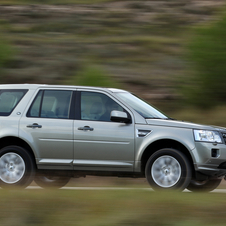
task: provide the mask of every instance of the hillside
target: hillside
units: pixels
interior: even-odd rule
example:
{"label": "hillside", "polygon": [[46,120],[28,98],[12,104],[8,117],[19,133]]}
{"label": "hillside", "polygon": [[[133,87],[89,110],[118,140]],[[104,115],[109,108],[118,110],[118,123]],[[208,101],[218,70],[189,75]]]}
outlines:
{"label": "hillside", "polygon": [[147,1],[99,1],[95,4],[66,4],[74,1],[64,1],[64,5],[60,4],[28,4],[36,1],[18,1],[0,1],[0,28],[2,41],[13,48],[9,48],[10,59],[4,64],[0,74],[0,83],[44,83],[53,84],[72,83],[77,84],[77,78],[80,73],[85,73],[87,67],[94,68],[107,75],[121,87],[133,91],[147,99],[154,101],[173,99],[177,97],[176,87],[180,86],[180,79],[182,82],[186,66],[184,55],[184,48],[190,34],[190,29],[198,24],[207,23],[217,19],[217,13],[226,3],[222,0],[205,0],[201,1],[193,0],[167,0],[161,1],[157,0]]}

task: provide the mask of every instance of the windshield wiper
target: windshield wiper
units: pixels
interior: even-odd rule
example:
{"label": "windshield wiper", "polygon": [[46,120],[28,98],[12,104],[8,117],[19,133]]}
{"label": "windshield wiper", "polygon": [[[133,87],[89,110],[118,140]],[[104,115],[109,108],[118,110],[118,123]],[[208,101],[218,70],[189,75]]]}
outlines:
{"label": "windshield wiper", "polygon": [[145,119],[164,119],[166,118],[154,117],[145,117]]}
{"label": "windshield wiper", "polygon": [[165,118],[153,117],[145,117],[145,119],[155,119],[168,120],[176,120],[176,119],[168,117],[169,118]]}
{"label": "windshield wiper", "polygon": [[173,118],[168,117],[168,118],[165,119],[167,120],[178,120]]}

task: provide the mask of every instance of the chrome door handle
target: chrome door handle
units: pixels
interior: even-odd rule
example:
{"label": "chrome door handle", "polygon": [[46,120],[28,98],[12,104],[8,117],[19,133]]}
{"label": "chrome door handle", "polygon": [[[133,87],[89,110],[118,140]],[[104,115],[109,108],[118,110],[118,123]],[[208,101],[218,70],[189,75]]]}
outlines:
{"label": "chrome door handle", "polygon": [[93,131],[94,129],[88,126],[83,126],[85,127],[79,127],[78,130],[89,131]]}
{"label": "chrome door handle", "polygon": [[34,123],[31,125],[27,125],[28,128],[42,128],[42,125],[36,124],[38,123]]}

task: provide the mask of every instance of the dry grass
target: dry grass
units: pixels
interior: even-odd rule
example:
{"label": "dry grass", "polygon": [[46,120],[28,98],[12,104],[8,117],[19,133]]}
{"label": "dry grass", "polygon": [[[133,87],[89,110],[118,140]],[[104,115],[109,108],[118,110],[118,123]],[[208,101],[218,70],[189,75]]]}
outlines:
{"label": "dry grass", "polygon": [[209,110],[208,109],[204,110],[196,109],[198,108],[185,107],[181,106],[183,107],[179,110],[170,114],[172,118],[177,118],[175,119],[182,120],[197,123],[201,124],[214,125],[224,127],[226,127],[226,119],[225,114],[226,110],[226,106],[219,106]]}

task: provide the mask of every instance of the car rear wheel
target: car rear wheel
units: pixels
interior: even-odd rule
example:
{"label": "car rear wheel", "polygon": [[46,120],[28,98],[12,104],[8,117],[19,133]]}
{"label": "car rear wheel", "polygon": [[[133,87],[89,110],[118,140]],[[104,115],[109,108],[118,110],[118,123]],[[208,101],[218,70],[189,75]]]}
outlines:
{"label": "car rear wheel", "polygon": [[151,155],[146,165],[145,172],[146,178],[149,183],[154,190],[169,190],[171,189],[182,190],[186,188],[190,182],[192,173],[191,172],[191,168],[190,163],[185,155],[177,150],[168,148],[166,148],[158,151]]}
{"label": "car rear wheel", "polygon": [[27,151],[27,150],[21,147],[17,146],[9,146],[2,148],[0,151],[0,186],[3,188],[8,188],[19,187],[23,188],[28,186],[32,181],[34,177],[35,173],[35,169],[34,164],[30,155]]}
{"label": "car rear wheel", "polygon": [[209,192],[217,188],[221,182],[223,180],[219,178],[214,178],[216,179],[212,179],[204,181],[191,180],[190,184],[188,185],[187,189],[193,192]]}
{"label": "car rear wheel", "polygon": [[34,180],[35,181],[37,185],[43,188],[60,188],[64,186],[69,182],[70,178],[69,174],[67,173],[61,174],[47,173],[39,172],[41,173],[37,173]]}

